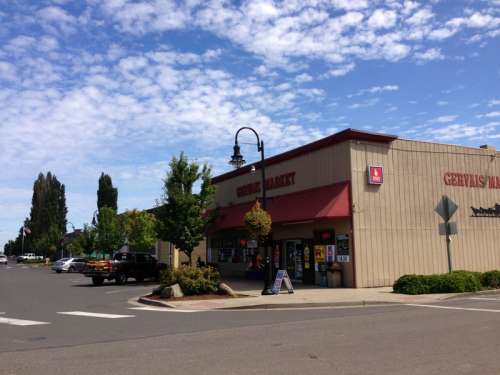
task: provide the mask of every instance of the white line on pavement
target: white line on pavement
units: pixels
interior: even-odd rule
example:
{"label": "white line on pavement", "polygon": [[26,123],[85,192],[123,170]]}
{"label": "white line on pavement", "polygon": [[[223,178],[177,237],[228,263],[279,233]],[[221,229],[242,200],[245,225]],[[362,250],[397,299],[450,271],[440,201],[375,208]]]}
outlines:
{"label": "white line on pavement", "polygon": [[145,307],[140,307],[128,308],[131,310],[150,311],[172,312],[184,312],[188,313],[195,312],[202,312],[207,310],[190,310],[176,309],[170,308],[164,307],[166,308],[161,307],[149,306],[143,306]]}
{"label": "white line on pavement", "polygon": [[500,310],[492,309],[471,308],[460,307],[446,306],[433,305],[417,304],[405,304],[408,306],[423,307],[440,309],[461,310],[468,311],[489,312],[493,312],[500,313]]}
{"label": "white line on pavement", "polygon": [[16,319],[0,317],[0,324],[6,324],[18,326],[24,326],[43,325],[50,324],[49,322],[45,322],[26,320]]}
{"label": "white line on pavement", "polygon": [[104,318],[111,319],[128,318],[135,317],[135,315],[121,315],[113,314],[95,313],[91,312],[75,311],[71,311],[67,312],[57,312],[58,314],[67,315],[79,316],[90,317]]}
{"label": "white line on pavement", "polygon": [[484,297],[486,298],[476,297],[467,298],[470,300],[476,300],[493,301],[500,302],[500,298],[492,298]]}

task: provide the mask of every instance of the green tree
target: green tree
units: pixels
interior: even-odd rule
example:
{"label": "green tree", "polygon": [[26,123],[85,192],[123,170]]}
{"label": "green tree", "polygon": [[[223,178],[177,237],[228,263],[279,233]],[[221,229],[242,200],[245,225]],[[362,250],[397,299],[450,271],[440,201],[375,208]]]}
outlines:
{"label": "green tree", "polygon": [[131,210],[133,211],[126,211],[123,217],[123,225],[124,233],[128,241],[130,248],[136,251],[146,251],[151,249],[155,244],[157,239],[156,232],[156,219],[154,215],[145,211]]}
{"label": "green tree", "polygon": [[103,207],[107,207],[117,211],[117,206],[118,192],[117,188],[113,187],[112,180],[110,176],[106,174],[102,173],[100,177],[98,182],[97,199],[97,205],[99,212]]}
{"label": "green tree", "polygon": [[85,224],[83,229],[81,233],[75,240],[72,244],[76,251],[83,253],[88,256],[90,256],[96,248],[97,238],[97,231],[95,227]]}
{"label": "green tree", "polygon": [[98,215],[98,219],[96,227],[97,237],[96,242],[96,246],[103,255],[107,254],[112,255],[124,242],[124,235],[115,210],[108,207],[102,207]]}
{"label": "green tree", "polygon": [[59,182],[55,175],[49,172],[45,175],[40,173],[33,186],[32,206],[31,207],[29,220],[25,221],[24,225],[30,228],[31,232],[31,239],[33,243],[42,246],[43,249],[39,249],[35,244],[36,250],[48,251],[48,249],[59,246],[60,239],[66,232],[66,226],[67,222],[66,218],[67,212],[65,193],[65,186]]}
{"label": "green tree", "polygon": [[56,224],[52,224],[48,231],[44,233],[40,236],[34,240],[34,246],[39,254],[41,254],[46,257],[50,257],[54,256],[56,252],[62,241],[63,235],[60,230]]}
{"label": "green tree", "polygon": [[[173,157],[169,165],[170,169],[164,182],[164,193],[156,212],[159,221],[158,232],[161,239],[172,242],[178,249],[186,254],[192,264],[191,253],[204,237],[207,228],[212,222],[214,218],[213,211],[210,215],[207,210],[212,203],[215,192],[215,187],[211,182],[211,170],[205,163],[200,172],[200,166],[195,162],[190,163],[185,155],[181,153],[179,158]],[[193,187],[198,181],[202,181],[199,193],[193,193]]]}

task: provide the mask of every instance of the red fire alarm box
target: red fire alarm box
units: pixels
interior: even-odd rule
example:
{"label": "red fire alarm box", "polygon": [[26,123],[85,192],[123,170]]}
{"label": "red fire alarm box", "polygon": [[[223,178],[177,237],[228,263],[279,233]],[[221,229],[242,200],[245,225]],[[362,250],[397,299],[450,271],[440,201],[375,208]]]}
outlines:
{"label": "red fire alarm box", "polygon": [[383,174],[383,166],[368,166],[368,183],[374,185],[379,185],[383,184],[384,177]]}

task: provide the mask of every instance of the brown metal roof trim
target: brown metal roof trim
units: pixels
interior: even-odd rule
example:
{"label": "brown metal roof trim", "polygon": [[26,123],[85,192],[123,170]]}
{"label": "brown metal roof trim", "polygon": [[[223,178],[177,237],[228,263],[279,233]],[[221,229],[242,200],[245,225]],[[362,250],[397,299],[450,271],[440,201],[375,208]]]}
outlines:
{"label": "brown metal roof trim", "polygon": [[[266,167],[278,163],[318,150],[322,148],[350,140],[356,140],[383,143],[389,143],[397,139],[397,136],[385,134],[368,132],[349,128],[342,131],[308,144],[265,159]],[[252,164],[256,168],[260,168],[260,161],[223,174],[215,177],[211,180],[215,184],[249,172]]]}

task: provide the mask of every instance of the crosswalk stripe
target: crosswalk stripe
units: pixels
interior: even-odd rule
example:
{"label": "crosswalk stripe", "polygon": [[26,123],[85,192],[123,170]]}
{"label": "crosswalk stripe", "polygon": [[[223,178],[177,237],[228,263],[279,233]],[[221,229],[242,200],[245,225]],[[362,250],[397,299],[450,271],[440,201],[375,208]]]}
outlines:
{"label": "crosswalk stripe", "polygon": [[435,305],[415,304],[405,304],[408,306],[423,307],[440,309],[459,310],[469,311],[486,312],[493,312],[500,313],[500,310],[492,309],[471,308],[462,307],[446,306]]}
{"label": "crosswalk stripe", "polygon": [[146,306],[144,307],[138,307],[128,308],[131,310],[150,311],[172,312],[189,312],[187,313],[194,312],[202,312],[205,310],[190,310],[176,309],[165,307]]}
{"label": "crosswalk stripe", "polygon": [[25,326],[42,325],[51,324],[48,322],[34,321],[28,320],[16,319],[10,318],[0,317],[0,324],[6,324],[18,326]]}
{"label": "crosswalk stripe", "polygon": [[59,314],[65,315],[80,316],[89,317],[104,318],[111,319],[130,318],[135,317],[135,315],[121,315],[115,314],[95,313],[91,312],[75,311],[71,311],[67,312],[56,312]]}

